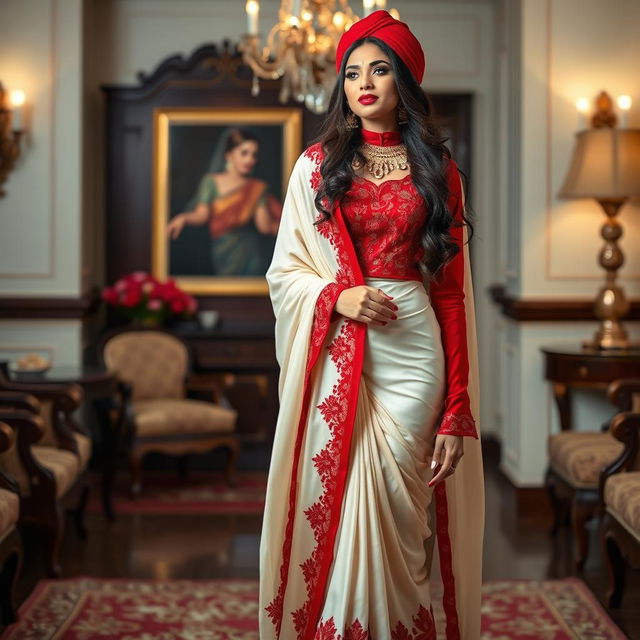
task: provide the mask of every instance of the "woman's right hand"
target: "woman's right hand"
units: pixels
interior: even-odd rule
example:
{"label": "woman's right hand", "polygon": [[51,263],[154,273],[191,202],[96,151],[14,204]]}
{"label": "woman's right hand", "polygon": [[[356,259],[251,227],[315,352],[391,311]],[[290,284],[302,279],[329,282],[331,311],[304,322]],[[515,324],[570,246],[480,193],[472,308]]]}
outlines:
{"label": "woman's right hand", "polygon": [[185,220],[184,214],[177,214],[168,224],[166,230],[168,236],[172,239],[176,239],[180,234],[186,223],[186,218]]}
{"label": "woman's right hand", "polygon": [[386,325],[390,319],[396,319],[398,307],[390,300],[394,299],[380,289],[364,285],[360,285],[343,290],[338,297],[335,306],[335,311],[349,318],[369,324]]}

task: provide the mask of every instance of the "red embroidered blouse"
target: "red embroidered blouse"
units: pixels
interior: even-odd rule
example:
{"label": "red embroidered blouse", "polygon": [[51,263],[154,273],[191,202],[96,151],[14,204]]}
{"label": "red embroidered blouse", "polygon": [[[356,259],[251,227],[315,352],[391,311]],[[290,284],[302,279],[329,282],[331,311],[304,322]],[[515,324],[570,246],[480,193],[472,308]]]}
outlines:
{"label": "red embroidered blouse", "polygon": [[[356,177],[340,204],[364,276],[406,279],[424,281],[417,266],[424,253],[421,243],[422,229],[427,217],[426,204],[413,184],[410,174],[401,179],[385,181],[377,184],[364,178]],[[442,342],[446,357],[447,391],[443,415],[438,433],[453,435],[478,437],[467,391],[469,369],[463,284],[464,280],[463,227],[451,225],[450,234],[460,249],[454,258],[442,268],[442,273],[430,282],[430,299],[441,329]],[[457,164],[451,158],[447,174],[449,193],[448,206],[455,220],[462,221],[463,205]],[[394,131],[381,134],[362,129],[362,137],[365,142],[387,146],[401,143],[400,133]]]}

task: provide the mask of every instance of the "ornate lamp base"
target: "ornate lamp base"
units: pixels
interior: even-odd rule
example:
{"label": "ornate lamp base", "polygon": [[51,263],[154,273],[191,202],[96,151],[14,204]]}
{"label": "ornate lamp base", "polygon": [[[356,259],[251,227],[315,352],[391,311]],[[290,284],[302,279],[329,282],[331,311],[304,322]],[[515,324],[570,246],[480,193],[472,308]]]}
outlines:
{"label": "ornate lamp base", "polygon": [[630,348],[636,348],[640,346],[640,341],[630,341],[628,338],[628,333],[619,321],[615,320],[603,320],[591,340],[585,340],[581,343],[583,347],[599,350],[626,350]]}
{"label": "ornate lamp base", "polygon": [[618,270],[624,262],[624,256],[618,244],[618,240],[623,234],[622,228],[616,217],[620,208],[626,199],[603,199],[599,200],[607,217],[601,229],[601,235],[605,243],[599,254],[599,264],[606,270],[605,283],[599,292],[594,302],[594,314],[601,322],[592,340],[582,342],[583,346],[601,350],[624,350],[639,343],[629,342],[628,333],[619,320],[629,312],[630,306],[623,290],[616,282]]}

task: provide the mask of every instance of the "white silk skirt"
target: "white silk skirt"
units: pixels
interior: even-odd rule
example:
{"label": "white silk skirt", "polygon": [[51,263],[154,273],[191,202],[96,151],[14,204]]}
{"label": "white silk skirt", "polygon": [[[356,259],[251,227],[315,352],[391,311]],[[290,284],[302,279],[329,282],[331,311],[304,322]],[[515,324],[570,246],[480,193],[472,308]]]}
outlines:
{"label": "white silk skirt", "polygon": [[388,293],[398,307],[397,318],[386,325],[368,325],[364,361],[340,523],[320,623],[331,620],[340,634],[355,629],[356,620],[376,640],[402,636],[400,624],[410,632],[420,623],[420,607],[431,610],[429,550],[433,542],[429,510],[434,490],[426,485],[433,475],[430,466],[434,438],[444,402],[446,387],[445,362],[438,322],[423,284],[417,281],[366,277],[366,284]]}

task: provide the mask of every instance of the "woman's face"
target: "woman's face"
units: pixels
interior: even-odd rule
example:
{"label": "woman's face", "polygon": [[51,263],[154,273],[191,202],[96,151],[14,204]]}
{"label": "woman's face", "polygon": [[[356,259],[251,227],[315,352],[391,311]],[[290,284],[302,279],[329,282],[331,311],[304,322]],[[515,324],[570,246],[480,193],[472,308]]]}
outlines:
{"label": "woman's face", "polygon": [[353,50],[346,63],[344,82],[344,89],[348,104],[354,114],[361,117],[365,126],[366,120],[388,120],[395,119],[399,98],[389,58],[376,44],[367,42]]}
{"label": "woman's face", "polygon": [[244,175],[251,173],[257,161],[259,147],[257,142],[252,140],[247,140],[236,146],[226,154],[226,160],[230,163],[232,168],[239,174]]}

